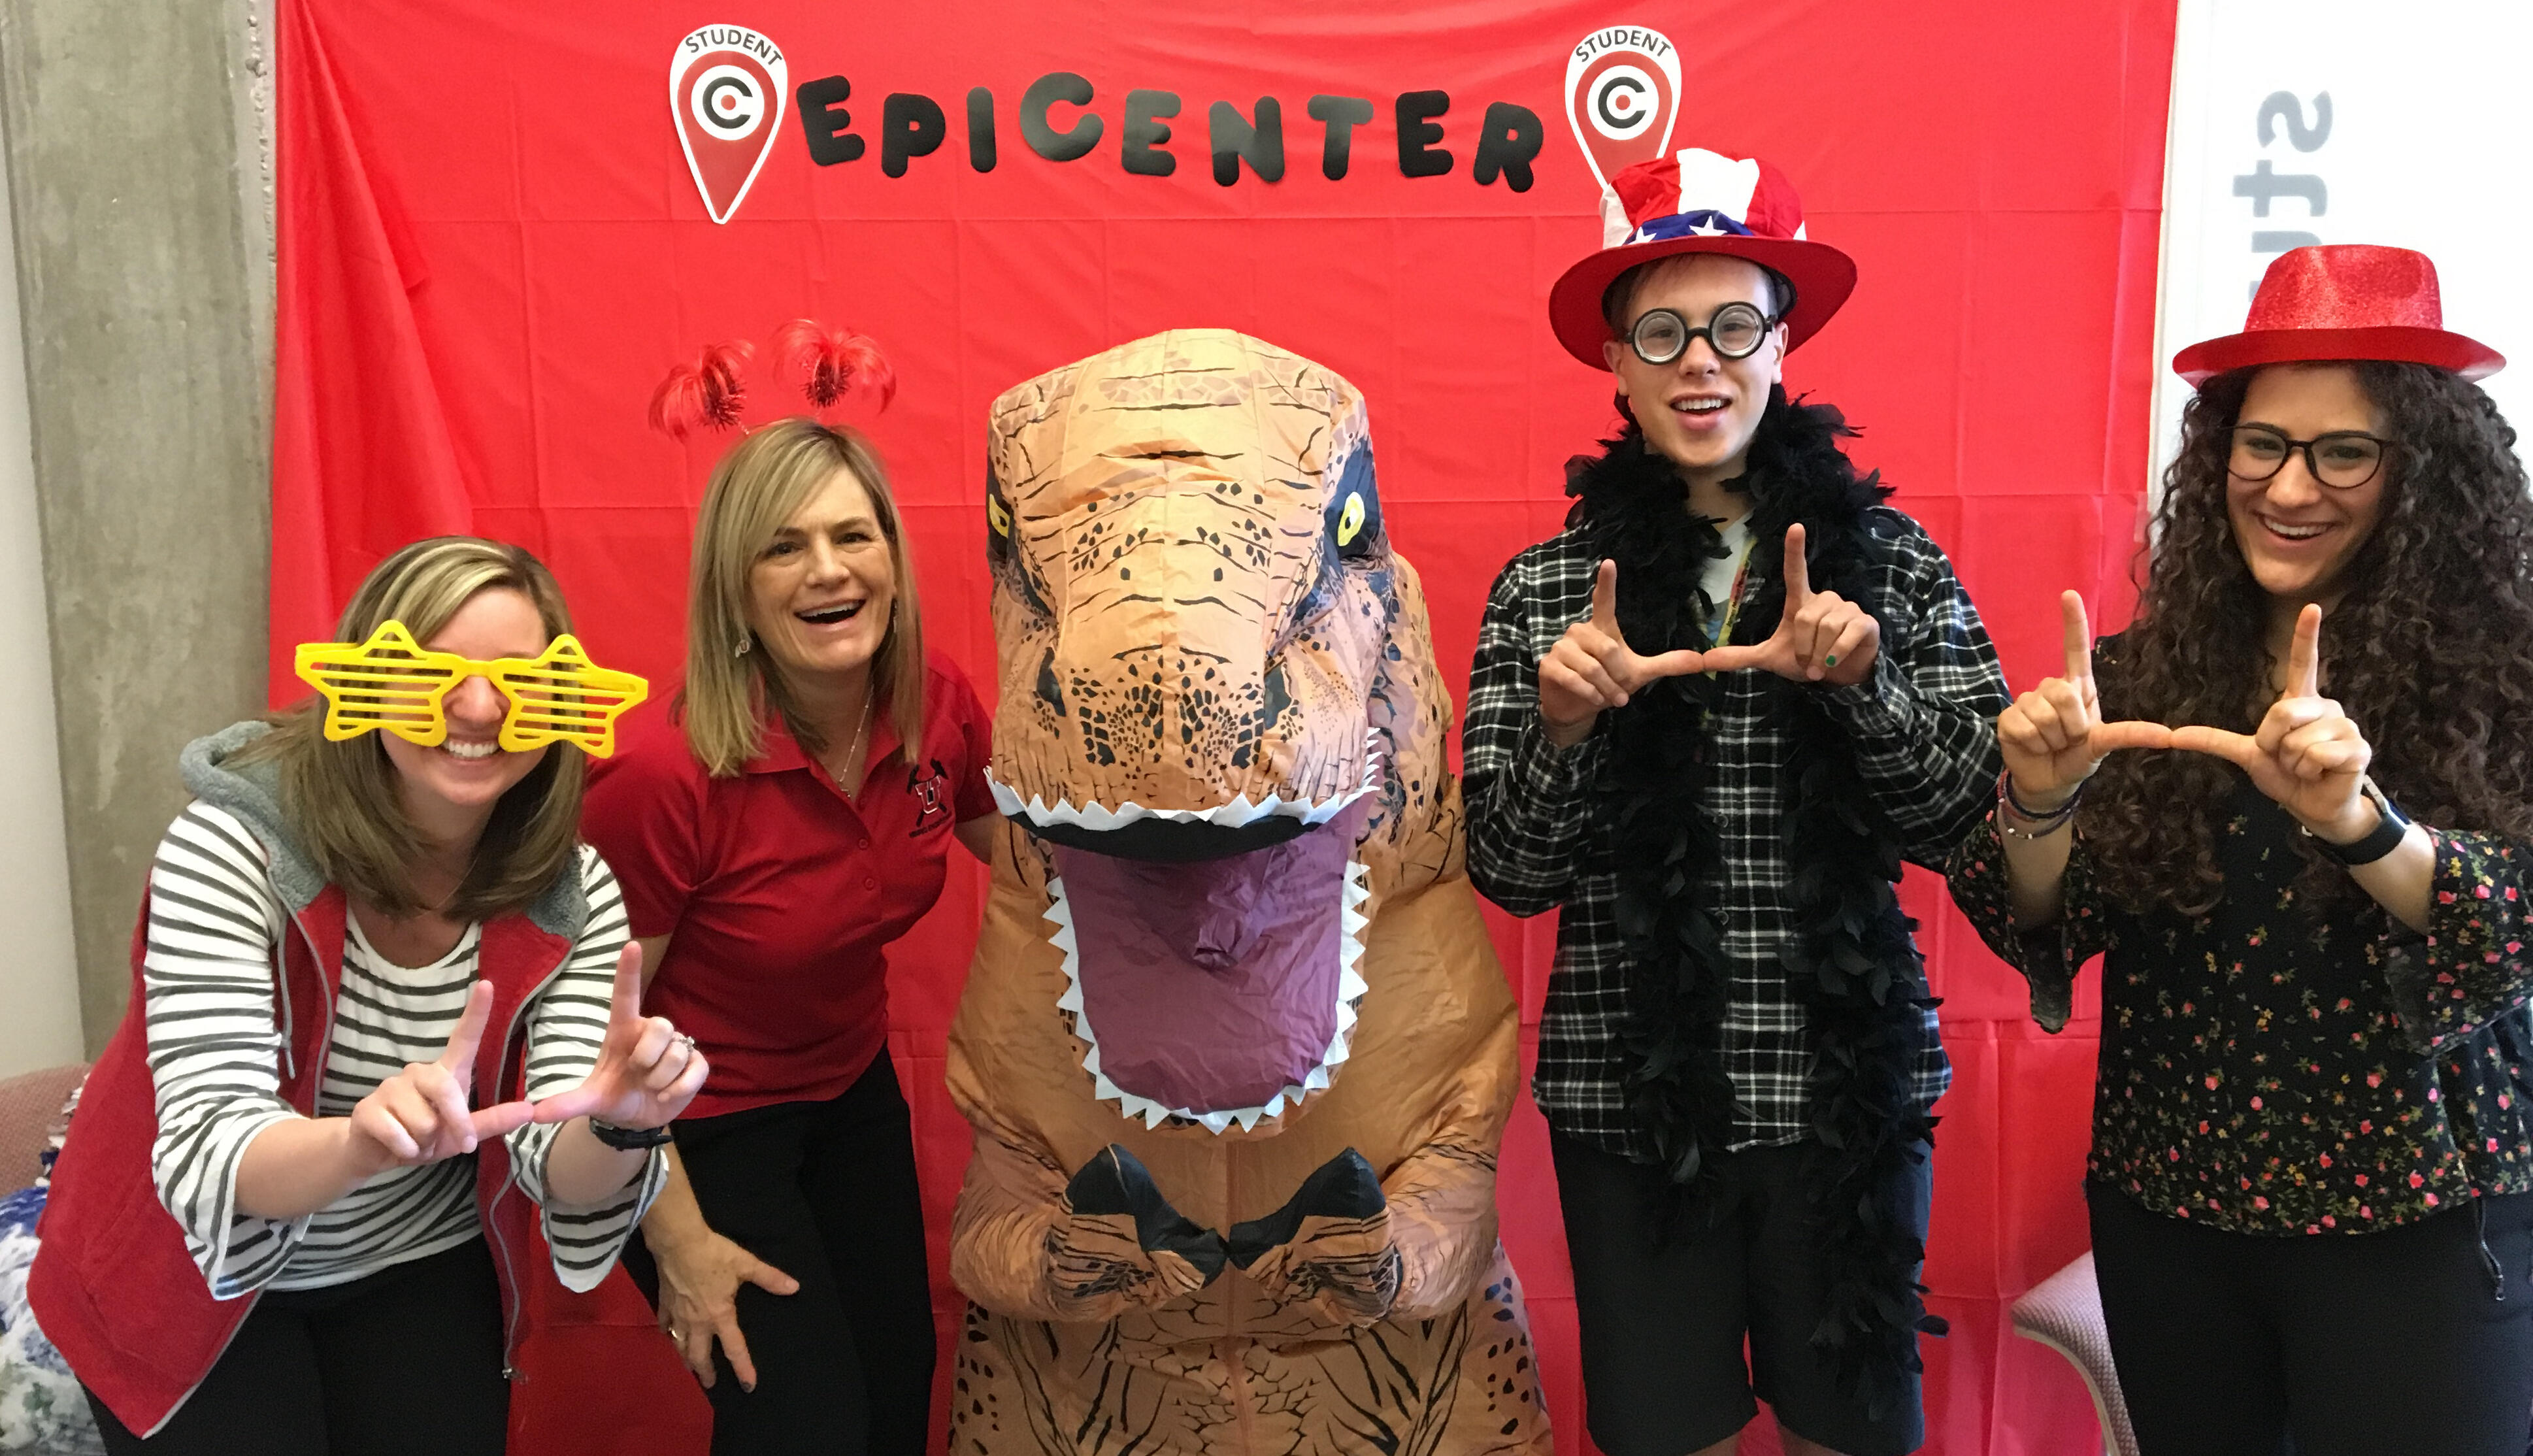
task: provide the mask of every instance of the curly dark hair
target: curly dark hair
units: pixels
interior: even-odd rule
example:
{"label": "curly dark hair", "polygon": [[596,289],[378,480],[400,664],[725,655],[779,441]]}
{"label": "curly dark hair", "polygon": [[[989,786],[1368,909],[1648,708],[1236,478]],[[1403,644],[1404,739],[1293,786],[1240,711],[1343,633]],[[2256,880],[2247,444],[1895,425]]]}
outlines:
{"label": "curly dark hair", "polygon": [[[2485,392],[2452,373],[2420,364],[2357,362],[2357,379],[2393,438],[2379,523],[2349,563],[2346,595],[2323,625],[2322,687],[2343,705],[2376,752],[2371,774],[2420,823],[2533,839],[2533,497],[2513,448],[2516,437]],[[2184,411],[2182,450],[2168,471],[2138,618],[2099,662],[2104,717],[2253,729],[2266,703],[2268,601],[2234,543],[2226,504],[2229,439],[2256,370],[2242,369],[2209,379]],[[2114,754],[2102,764],[2080,817],[2105,892],[2121,904],[2202,913],[2222,898],[2213,828],[2234,771],[2211,756],[2180,752]],[[2351,883],[2306,846],[2305,894],[2348,896]]]}

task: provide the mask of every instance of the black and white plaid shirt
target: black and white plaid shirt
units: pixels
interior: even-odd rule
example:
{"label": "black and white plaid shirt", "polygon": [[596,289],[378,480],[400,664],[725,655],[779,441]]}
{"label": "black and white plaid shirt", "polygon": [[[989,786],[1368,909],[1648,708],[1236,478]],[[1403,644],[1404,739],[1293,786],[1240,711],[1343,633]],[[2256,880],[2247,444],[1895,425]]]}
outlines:
{"label": "black and white plaid shirt", "polygon": [[[1593,822],[1591,786],[1607,750],[1602,731],[1563,751],[1547,741],[1538,709],[1537,665],[1572,622],[1588,617],[1597,557],[1572,529],[1516,555],[1495,582],[1482,623],[1463,736],[1469,871],[1482,894],[1518,916],[1563,906],[1533,1092],[1554,1127],[1614,1152],[1641,1157],[1651,1150],[1622,1104],[1610,1045],[1622,1014],[1624,945],[1614,916],[1618,883],[1608,864],[1607,826]],[[1935,869],[1992,801],[1999,765],[1992,721],[2011,702],[1992,644],[1940,549],[1905,514],[1877,506],[1869,519],[1877,545],[1871,605],[1885,627],[1874,669],[1864,683],[1813,689],[1856,745],[1857,769],[1914,862]],[[1766,709],[1772,692],[1753,670],[1729,684],[1717,718],[1713,803],[1724,844],[1723,882],[1706,890],[1723,918],[1733,986],[1722,1035],[1723,1064],[1749,1115],[1735,1121],[1733,1147],[1790,1143],[1808,1136],[1806,1016],[1777,959],[1794,926],[1779,821],[1787,790],[1787,737]],[[1952,1076],[1929,1009],[1916,1085],[1923,1106],[1943,1093]],[[1743,590],[1745,610],[1761,583],[1755,569]]]}

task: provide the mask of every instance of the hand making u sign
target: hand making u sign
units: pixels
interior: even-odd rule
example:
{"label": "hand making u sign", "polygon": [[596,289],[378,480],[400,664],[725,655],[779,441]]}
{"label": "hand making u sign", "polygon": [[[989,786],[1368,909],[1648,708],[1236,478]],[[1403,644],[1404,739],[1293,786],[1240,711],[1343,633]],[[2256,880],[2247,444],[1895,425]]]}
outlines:
{"label": "hand making u sign", "polygon": [[1997,719],[1998,739],[2015,800],[2028,809],[2049,814],[2070,798],[2109,753],[2122,749],[2177,747],[2175,731],[2159,724],[2129,721],[2105,723],[2100,718],[2098,692],[2092,670],[2092,636],[2081,595],[2068,591],[2061,594],[2065,676],[2049,678],[2020,697]]}
{"label": "hand making u sign", "polygon": [[356,1104],[348,1120],[363,1172],[431,1163],[474,1151],[482,1141],[501,1137],[531,1122],[531,1104],[520,1100],[476,1110],[468,1107],[473,1068],[494,1002],[493,986],[480,980],[471,990],[460,1018],[441,1055],[430,1062],[410,1064],[382,1081]]}
{"label": "hand making u sign", "polygon": [[1643,657],[1629,648],[1620,627],[1616,611],[1616,562],[1604,559],[1598,567],[1590,618],[1572,624],[1540,662],[1538,672],[1541,711],[1550,741],[1568,747],[1588,735],[1600,712],[1625,705],[1631,694],[1653,680],[1701,671],[1701,654],[1684,648]]}
{"label": "hand making u sign", "polygon": [[594,1067],[580,1086],[535,1103],[534,1122],[551,1125],[586,1115],[619,1129],[663,1128],[682,1112],[702,1086],[709,1070],[706,1058],[665,1018],[641,1016],[641,948],[628,942],[619,957],[613,988],[608,1028]]}
{"label": "hand making u sign", "polygon": [[2282,690],[2252,735],[2204,727],[2173,728],[2170,746],[2219,756],[2243,769],[2255,786],[2318,837],[2330,842],[2352,841],[2373,829],[2379,813],[2361,792],[2372,748],[2337,701],[2321,696],[2318,682],[2319,639],[2323,609],[2308,603],[2296,619]]}
{"label": "hand making u sign", "polygon": [[1785,538],[1784,578],[1786,590],[1784,611],[1775,632],[1760,644],[1717,647],[1703,653],[1703,670],[1763,670],[1794,680],[1849,685],[1863,681],[1878,655],[1879,621],[1859,606],[1831,591],[1814,592],[1809,589],[1804,528],[1798,524],[1790,527]]}

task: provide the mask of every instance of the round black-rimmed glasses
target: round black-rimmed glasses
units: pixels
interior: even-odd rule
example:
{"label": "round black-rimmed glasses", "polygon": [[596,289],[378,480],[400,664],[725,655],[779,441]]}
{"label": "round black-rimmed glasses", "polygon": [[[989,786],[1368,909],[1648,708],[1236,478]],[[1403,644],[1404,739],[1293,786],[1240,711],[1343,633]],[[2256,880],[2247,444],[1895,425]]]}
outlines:
{"label": "round black-rimmed glasses", "polygon": [[2307,439],[2295,439],[2268,426],[2243,424],[2232,431],[2228,472],[2251,483],[2272,479],[2292,454],[2301,449],[2309,473],[2325,487],[2350,491],[2366,485],[2378,476],[2393,442],[2362,432],[2331,432]]}
{"label": "round black-rimmed glasses", "polygon": [[1692,338],[1704,335],[1717,356],[1732,361],[1747,357],[1758,349],[1778,320],[1746,302],[1734,302],[1719,308],[1704,326],[1691,326],[1681,314],[1667,308],[1652,309],[1638,318],[1627,336],[1632,351],[1647,364],[1661,366],[1677,362]]}

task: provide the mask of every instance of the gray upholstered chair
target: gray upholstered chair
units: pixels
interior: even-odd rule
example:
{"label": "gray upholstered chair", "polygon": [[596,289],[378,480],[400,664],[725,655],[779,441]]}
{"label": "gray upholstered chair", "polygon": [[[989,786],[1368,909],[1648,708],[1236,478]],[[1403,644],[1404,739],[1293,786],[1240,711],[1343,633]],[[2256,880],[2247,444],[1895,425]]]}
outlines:
{"label": "gray upholstered chair", "polygon": [[2058,1352],[2076,1368],[2093,1399],[2102,1432],[2105,1456],[2140,1456],[2112,1361],[2095,1276],[2093,1255],[2089,1252],[2038,1284],[2013,1305],[2010,1316],[2016,1333]]}
{"label": "gray upholstered chair", "polygon": [[0,1194],[33,1185],[40,1171],[39,1155],[66,1098],[88,1070],[83,1064],[31,1071],[0,1081]]}

